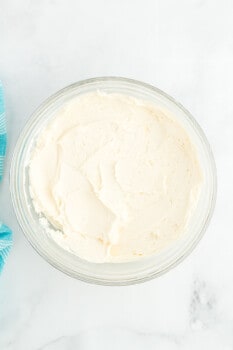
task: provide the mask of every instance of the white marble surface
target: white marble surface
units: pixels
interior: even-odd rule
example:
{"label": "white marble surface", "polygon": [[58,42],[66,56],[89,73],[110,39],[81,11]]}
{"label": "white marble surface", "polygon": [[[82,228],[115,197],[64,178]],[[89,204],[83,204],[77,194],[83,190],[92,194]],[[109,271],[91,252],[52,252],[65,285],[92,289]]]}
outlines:
{"label": "white marble surface", "polygon": [[204,238],[194,252],[179,266],[162,277],[141,285],[126,287],[106,287],[90,285],[72,279],[55,270],[42,260],[26,241],[16,221],[10,200],[7,173],[0,189],[0,217],[14,230],[14,247],[0,280],[0,350],[45,350],[140,349],[155,350],[197,349],[226,350],[233,349],[233,214],[232,210],[233,184],[233,42],[233,0],[119,0],[115,1],[99,0],[42,0],[38,1],[22,0],[0,0],[0,77],[5,87],[8,124],[10,138],[7,169],[17,137],[32,111],[50,94],[74,81],[95,76],[118,75],[142,80],[160,87],[180,101],[191,111],[206,132],[215,154],[218,170],[218,199],[213,219]]}

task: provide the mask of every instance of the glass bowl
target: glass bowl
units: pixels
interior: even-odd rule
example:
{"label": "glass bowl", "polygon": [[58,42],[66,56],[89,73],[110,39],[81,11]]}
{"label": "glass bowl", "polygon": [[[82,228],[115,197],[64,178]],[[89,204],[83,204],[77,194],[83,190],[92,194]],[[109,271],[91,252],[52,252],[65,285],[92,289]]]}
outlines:
{"label": "glass bowl", "polygon": [[[142,282],[156,277],[171,269],[184,259],[193,249],[203,235],[212,216],[216,195],[216,169],[212,153],[208,142],[199,125],[186,109],[172,98],[157,88],[141,82],[129,79],[114,77],[104,77],[91,79],[75,83],[61,90],[45,101],[32,115],[21,134],[16,145],[12,161],[10,175],[10,188],[14,209],[19,223],[27,239],[39,254],[54,267],[71,276],[87,282],[106,285],[127,285]],[[181,237],[167,249],[155,255],[136,261],[124,263],[107,263],[97,264],[86,261],[63,249],[47,234],[45,229],[40,223],[39,216],[34,210],[29,192],[28,173],[28,164],[31,153],[38,135],[51,119],[55,111],[72,98],[82,94],[97,90],[105,92],[126,94],[140,99],[147,100],[168,111],[183,125],[196,148],[203,174],[203,185],[197,206],[191,217],[188,227]]]}

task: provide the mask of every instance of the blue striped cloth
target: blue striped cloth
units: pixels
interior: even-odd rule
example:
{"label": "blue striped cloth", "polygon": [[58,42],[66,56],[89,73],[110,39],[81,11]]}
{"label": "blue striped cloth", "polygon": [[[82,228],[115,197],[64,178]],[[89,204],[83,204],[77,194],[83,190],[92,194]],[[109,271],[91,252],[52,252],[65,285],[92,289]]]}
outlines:
{"label": "blue striped cloth", "polygon": [[[2,180],[3,172],[3,165],[6,152],[6,148],[7,138],[5,120],[5,112],[3,96],[3,91],[2,86],[0,81],[0,181]],[[8,255],[11,247],[12,245],[12,233],[10,229],[0,221],[0,271],[2,270],[3,266]]]}

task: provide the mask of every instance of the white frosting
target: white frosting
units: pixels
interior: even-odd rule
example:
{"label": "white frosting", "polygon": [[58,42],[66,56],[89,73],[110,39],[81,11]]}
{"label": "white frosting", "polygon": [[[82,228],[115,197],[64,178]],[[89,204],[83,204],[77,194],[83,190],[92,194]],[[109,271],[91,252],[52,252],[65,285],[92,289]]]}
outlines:
{"label": "white frosting", "polygon": [[179,238],[188,223],[190,214],[197,203],[202,177],[195,150],[185,130],[175,119],[147,102],[138,100],[128,96],[95,92],[83,95],[72,100],[56,112],[50,123],[39,136],[31,156],[29,171],[31,194],[36,211],[43,214],[56,229],[49,232],[54,240],[64,248],[84,259],[95,262],[124,262],[151,255],[160,251]]}

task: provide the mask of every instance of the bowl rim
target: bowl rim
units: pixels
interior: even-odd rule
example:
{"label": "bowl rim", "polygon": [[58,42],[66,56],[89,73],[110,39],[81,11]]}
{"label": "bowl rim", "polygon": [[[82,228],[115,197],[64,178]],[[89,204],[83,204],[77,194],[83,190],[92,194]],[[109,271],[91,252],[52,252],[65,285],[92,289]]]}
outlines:
{"label": "bowl rim", "polygon": [[[11,198],[18,223],[26,238],[39,255],[47,261],[51,265],[65,274],[88,283],[113,286],[114,285],[130,285],[144,282],[160,276],[175,267],[185,259],[194,249],[205,233],[213,213],[215,207],[217,194],[217,170],[212,150],[203,130],[195,119],[185,107],[175,99],[160,89],[149,84],[136,80],[122,77],[112,76],[105,76],[103,77],[98,77],[82,80],[71,84],[61,89],[53,94],[41,103],[38,108],[34,111],[26,122],[24,127],[19,136],[15,146],[11,162],[10,171],[10,188]],[[24,227],[23,222],[22,213],[19,205],[17,196],[15,195],[16,189],[17,167],[15,166],[21,150],[25,136],[38,115],[42,113],[47,107],[67,92],[74,89],[94,83],[107,82],[111,82],[115,83],[119,82],[136,85],[139,87],[144,88],[162,96],[181,110],[185,114],[187,118],[198,132],[207,152],[209,160],[212,176],[213,185],[212,188],[212,197],[210,202],[210,206],[201,230],[192,243],[182,254],[160,271],[156,271],[139,278],[135,277],[127,280],[112,280],[90,277],[84,274],[76,274],[68,268],[62,267],[57,263],[41,249],[38,246],[33,238],[33,235],[29,235]]]}

